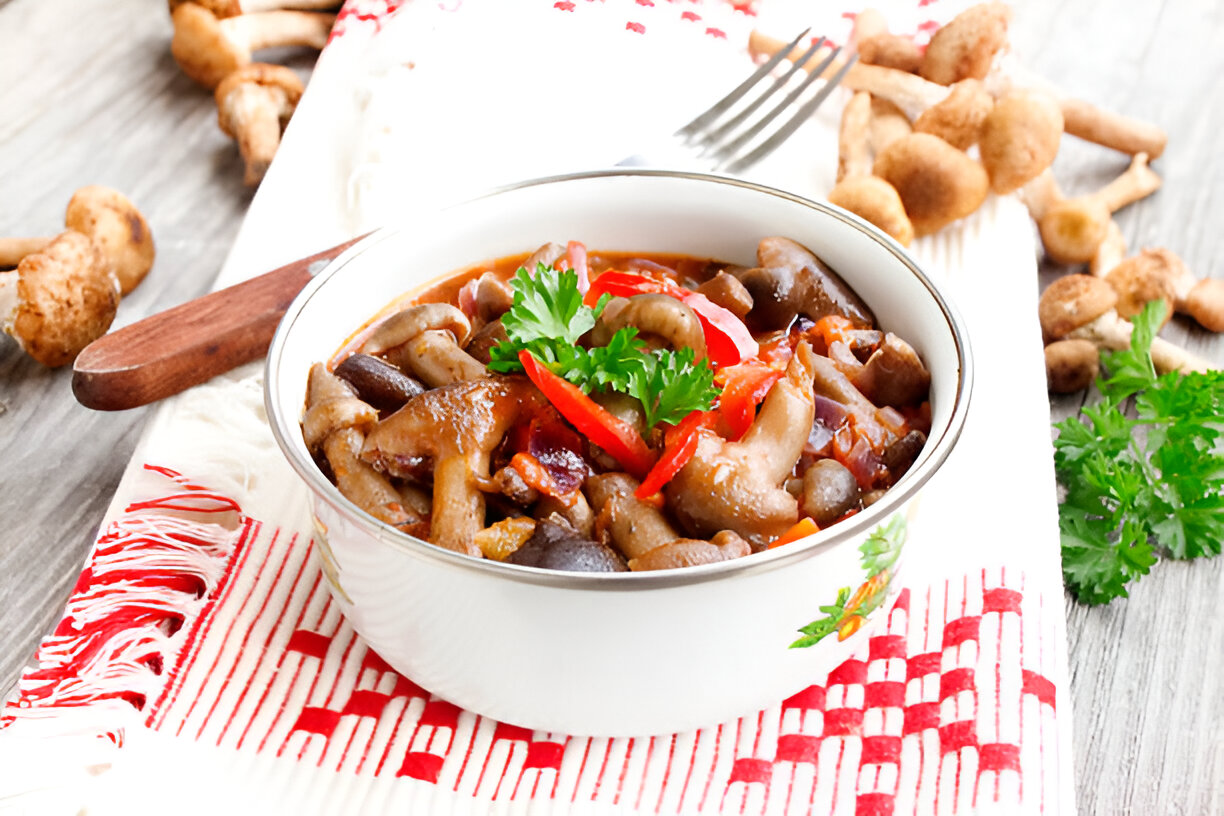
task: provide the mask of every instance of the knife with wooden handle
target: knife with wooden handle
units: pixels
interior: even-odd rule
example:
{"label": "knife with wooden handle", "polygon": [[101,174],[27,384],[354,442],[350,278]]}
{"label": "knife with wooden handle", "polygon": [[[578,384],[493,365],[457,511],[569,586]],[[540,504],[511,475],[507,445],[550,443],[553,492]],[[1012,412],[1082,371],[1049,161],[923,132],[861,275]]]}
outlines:
{"label": "knife with wooden handle", "polygon": [[265,354],[280,320],[299,291],[328,263],[365,236],[361,236],[235,285],[222,289],[156,314],[104,335],[83,349],[74,362],[72,389],[79,403],[95,410],[122,410],[143,406],[180,392]]}

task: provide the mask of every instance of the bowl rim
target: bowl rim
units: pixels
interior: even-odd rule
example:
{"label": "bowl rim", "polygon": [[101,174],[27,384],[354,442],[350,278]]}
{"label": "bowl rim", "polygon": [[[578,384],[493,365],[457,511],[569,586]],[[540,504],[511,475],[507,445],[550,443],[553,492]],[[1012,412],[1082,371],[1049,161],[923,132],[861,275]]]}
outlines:
{"label": "bowl rim", "polygon": [[375,245],[394,238],[412,228],[405,218],[366,234],[321,269],[295,297],[279,323],[267,353],[264,370],[264,402],[271,430],[280,450],[307,488],[381,543],[446,566],[516,581],[565,589],[644,590],[697,584],[733,575],[771,571],[852,543],[900,509],[924,487],[950,454],[963,429],[973,389],[974,362],[964,318],[901,245],[874,226],[843,209],[759,183],[715,174],[647,168],[617,168],[544,176],[501,185],[430,210],[427,214],[434,217],[473,203],[526,188],[604,178],[637,177],[668,178],[725,185],[779,198],[829,216],[863,233],[882,246],[923,285],[943,315],[956,350],[960,371],[949,421],[935,440],[928,439],[929,455],[876,503],[853,517],[786,546],[720,562],[670,570],[606,573],[589,573],[524,566],[461,554],[407,534],[374,518],[345,497],[289,435],[296,431],[300,437],[299,406],[288,412],[274,386],[282,376],[280,358],[297,317],[316,292],[345,267]]}

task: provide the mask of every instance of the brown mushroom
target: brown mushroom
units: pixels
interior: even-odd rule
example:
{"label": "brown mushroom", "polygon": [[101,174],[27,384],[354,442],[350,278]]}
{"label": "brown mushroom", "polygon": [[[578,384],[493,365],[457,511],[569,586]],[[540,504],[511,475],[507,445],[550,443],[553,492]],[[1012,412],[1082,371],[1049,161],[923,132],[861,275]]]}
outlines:
{"label": "brown mushroom", "polygon": [[1047,95],[1034,91],[1015,91],[1004,96],[996,102],[983,121],[979,143],[981,161],[989,176],[992,192],[1002,195],[1019,189],[1051,166],[1058,151],[1063,128],[1063,119],[1057,103]]}
{"label": "brown mushroom", "polygon": [[815,319],[831,314],[843,315],[858,327],[868,328],[874,325],[874,316],[858,295],[830,268],[811,251],[793,240],[777,236],[763,238],[757,245],[757,267],[739,271],[738,276],[753,299],[753,307],[747,317],[749,324],[760,330],[784,329],[799,313]]}
{"label": "brown mushroom", "polygon": [[1164,315],[1158,331],[1171,319],[1174,311],[1174,295],[1171,278],[1162,260],[1149,255],[1145,257],[1141,255],[1131,259],[1125,259],[1104,275],[1104,279],[1118,296],[1114,307],[1120,317],[1129,320],[1142,311],[1150,301],[1162,301],[1164,305]]}
{"label": "brown mushroom", "polygon": [[252,52],[274,47],[299,46],[321,49],[326,43],[335,18],[334,14],[298,11],[269,11],[221,19],[195,2],[184,2],[175,9],[172,16],[174,30],[170,51],[187,77],[210,89],[214,89],[229,73],[252,61]]}
{"label": "brown mushroom", "polygon": [[819,459],[805,471],[802,480],[801,507],[804,513],[809,516],[820,526],[828,526],[859,505],[861,490],[852,472],[834,459]]}
{"label": "brown mushroom", "polygon": [[[1118,350],[1128,349],[1133,328],[1129,322],[1119,317],[1114,308],[1118,296],[1105,281],[1090,275],[1074,274],[1064,276],[1054,281],[1041,295],[1038,307],[1040,323],[1044,334],[1053,341],[1069,337],[1089,340],[1099,348]],[[1185,372],[1211,370],[1210,363],[1159,337],[1152,340],[1151,355],[1156,371],[1163,373],[1175,370]]]}
{"label": "brown mushroom", "polygon": [[1118,263],[1104,277],[1120,296],[1119,314],[1125,317],[1139,310],[1149,300],[1162,296],[1167,302],[1166,319],[1173,310],[1189,315],[1205,328],[1214,332],[1224,331],[1224,281],[1210,278],[1200,280],[1192,274],[1179,256],[1166,248],[1148,248]]}
{"label": "brown mushroom", "polygon": [[995,101],[980,80],[969,78],[960,81],[951,86],[951,92],[943,99],[920,113],[913,123],[913,130],[937,136],[958,149],[965,150],[979,141],[983,127],[995,106]]}
{"label": "brown mushroom", "polygon": [[710,431],[701,431],[695,454],[664,489],[667,500],[681,526],[691,535],[708,537],[722,530],[732,530],[755,547],[765,546],[798,521],[798,502],[783,486],[803,451],[814,418],[813,369],[817,356],[806,342],[800,342],[784,376],[771,387],[754,422],[746,434],[737,442],[728,442]]}
{"label": "brown mushroom", "polygon": [[661,510],[655,504],[637,499],[634,494],[639,483],[627,474],[614,472],[591,477],[587,481],[586,488],[593,506],[599,508],[596,527],[605,531],[613,543],[628,560],[629,569],[635,571],[675,568],[725,560],[746,555],[750,552],[750,547],[742,538],[724,533],[711,541],[684,538],[674,529]]}
{"label": "brown mushroom", "polygon": [[599,542],[586,538],[565,524],[546,518],[536,523],[530,537],[504,559],[509,563],[546,569],[582,572],[622,572],[628,569],[623,558],[611,548]]}
{"label": "brown mushroom", "polygon": [[[122,294],[127,294],[139,284],[151,268],[155,257],[155,246],[147,221],[138,208],[123,194],[109,187],[90,185],[77,190],[68,203],[65,214],[65,227],[83,234],[91,240],[119,282]],[[21,258],[50,244],[53,238],[0,238],[0,267],[15,267]]]}
{"label": "brown mushroom", "polygon": [[402,527],[411,532],[421,532],[412,528],[424,520],[406,509],[400,494],[387,478],[360,458],[366,435],[376,424],[379,415],[373,407],[359,399],[344,380],[329,372],[323,364],[317,362],[311,369],[308,380],[306,413],[303,418],[303,434],[308,447],[313,454],[323,456],[330,467],[337,487],[343,495],[367,513],[389,524]]}
{"label": "brown mushroom", "polygon": [[167,0],[170,13],[186,2],[192,1],[208,10],[218,18],[225,18],[284,9],[327,11],[338,9],[342,4],[341,0]]}
{"label": "brown mushroom", "polygon": [[967,78],[982,79],[989,73],[995,56],[1007,43],[1007,31],[1010,20],[1010,8],[1002,2],[988,2],[969,7],[935,32],[925,50],[919,72],[926,79],[944,85],[949,85]]}
{"label": "brown mushroom", "polygon": [[891,184],[899,194],[917,235],[928,235],[976,211],[984,201],[989,190],[989,179],[981,164],[937,137],[926,133],[914,133],[896,140],[876,157],[873,172]]}
{"label": "brown mushroom", "polygon": [[1099,371],[1099,351],[1097,345],[1086,339],[1073,338],[1054,341],[1044,348],[1048,390],[1054,393],[1064,394],[1082,391],[1092,384]]}
{"label": "brown mushroom", "polygon": [[830,203],[842,207],[875,225],[903,245],[909,245],[913,238],[913,229],[897,191],[887,182],[871,173],[871,160],[868,148],[868,131],[871,114],[871,99],[869,94],[861,91],[854,94],[843,113],[839,137],[839,171],[838,182],[828,195]]}
{"label": "brown mushroom", "polygon": [[106,332],[114,318],[120,298],[119,284],[91,240],[81,233],[70,230],[57,237],[44,247],[21,258],[15,271],[0,272],[0,324],[34,360],[55,368],[70,363],[83,348]]}
{"label": "brown mushroom", "polygon": [[390,315],[377,325],[359,350],[365,354],[384,356],[403,369],[410,372],[431,387],[489,376],[486,367],[462,348],[471,333],[470,321],[457,307],[442,303],[427,303],[408,307]]}
{"label": "brown mushroom", "polygon": [[1090,273],[1099,277],[1104,276],[1126,257],[1127,246],[1126,241],[1116,221],[1111,218],[1105,235],[1089,263]]}
{"label": "brown mushroom", "polygon": [[619,329],[635,326],[639,331],[639,337],[650,346],[693,349],[696,359],[702,359],[707,355],[703,328],[695,312],[686,304],[668,295],[649,293],[616,300],[605,308],[592,331],[592,343],[604,346]]}
{"label": "brown mushroom", "polygon": [[[1044,185],[1026,200],[1034,212],[1045,249],[1050,258],[1058,263],[1073,264],[1090,262],[1110,231],[1111,213],[1156,191],[1161,186],[1161,179],[1148,167],[1146,153],[1135,156],[1127,170],[1104,187],[1093,193],[1073,198],[1064,198],[1048,185]],[[1043,194],[1047,200],[1039,199]]]}
{"label": "brown mushroom", "polygon": [[725,271],[719,271],[716,275],[699,285],[696,290],[700,294],[716,304],[730,311],[742,320],[752,308],[753,303],[751,295],[738,279]]}
{"label": "brown mushroom", "polygon": [[304,90],[302,82],[292,70],[283,66],[261,63],[250,63],[231,72],[215,87],[214,96],[218,111],[218,126],[228,136],[236,140],[245,165],[244,183],[254,187],[261,182],[279,146],[282,131],[287,124]]}
{"label": "brown mushroom", "polygon": [[906,341],[888,331],[878,348],[873,352],[854,379],[855,386],[875,405],[900,407],[916,405],[926,399],[929,393],[931,376],[915,350]]}
{"label": "brown mushroom", "polygon": [[918,71],[922,58],[922,52],[912,38],[896,34],[890,32],[883,14],[878,9],[866,8],[856,14],[851,43],[863,63],[884,66],[913,73]]}
{"label": "brown mushroom", "polygon": [[485,498],[476,483],[489,481],[490,456],[508,431],[526,412],[542,408],[542,397],[525,377],[498,377],[459,382],[430,390],[409,401],[402,409],[380,421],[366,437],[361,457],[380,471],[405,478],[414,475],[414,466],[425,457],[433,460],[433,494],[429,541],[445,548],[473,555],[481,555],[473,537],[485,524]]}

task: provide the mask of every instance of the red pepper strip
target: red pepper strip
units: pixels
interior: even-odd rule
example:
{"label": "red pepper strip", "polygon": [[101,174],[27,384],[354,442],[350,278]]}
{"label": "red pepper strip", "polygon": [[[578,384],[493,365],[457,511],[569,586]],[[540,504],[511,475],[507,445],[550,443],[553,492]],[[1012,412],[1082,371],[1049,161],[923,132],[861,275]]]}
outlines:
{"label": "red pepper strip", "polygon": [[666,432],[663,453],[635,491],[635,497],[641,500],[645,500],[655,495],[685,466],[695,453],[699,440],[699,430],[713,426],[715,418],[714,412],[693,411],[678,424]]}
{"label": "red pepper strip", "polygon": [[566,492],[562,490],[550,473],[538,459],[529,453],[519,452],[512,457],[510,465],[520,476],[526,484],[543,494],[557,499],[563,502],[567,507],[572,505],[575,500],[575,491]]}
{"label": "red pepper strip", "polygon": [[702,325],[709,358],[716,366],[733,365],[758,354],[759,346],[744,323],[730,311],[714,303],[701,294],[667,281],[627,272],[607,271],[596,278],[584,298],[584,303],[593,306],[604,293],[624,297],[650,293],[665,294],[680,300],[693,309]]}
{"label": "red pepper strip", "polygon": [[816,533],[820,528],[812,518],[806,516],[773,541],[767,545],[767,549],[773,549],[801,539]]}
{"label": "red pepper strip", "polygon": [[582,293],[586,293],[590,287],[587,254],[585,245],[577,241],[569,241],[567,245],[567,259],[570,269],[577,273],[577,288]]}
{"label": "red pepper strip", "polygon": [[525,348],[517,356],[530,379],[566,420],[591,441],[607,452],[635,478],[642,479],[654,465],[655,455],[635,427],[613,415],[586,395],[575,385],[553,373],[532,356]]}
{"label": "red pepper strip", "polygon": [[727,438],[732,441],[738,440],[747,432],[755,418],[757,405],[763,400],[774,383],[783,376],[783,372],[756,361],[749,361],[738,365],[725,367],[719,371],[724,380],[723,390],[719,400],[719,411],[726,426]]}

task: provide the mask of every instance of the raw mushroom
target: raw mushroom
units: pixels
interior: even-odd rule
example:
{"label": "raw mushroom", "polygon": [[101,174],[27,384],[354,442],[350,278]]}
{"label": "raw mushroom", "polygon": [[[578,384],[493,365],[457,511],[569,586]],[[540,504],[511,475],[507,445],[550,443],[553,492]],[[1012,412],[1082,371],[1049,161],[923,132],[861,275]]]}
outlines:
{"label": "raw mushroom", "polygon": [[[310,10],[335,10],[341,6],[341,0],[195,0],[196,4],[203,7],[219,18],[225,18],[283,9]],[[190,0],[168,0],[169,11],[173,14],[174,10]]]}
{"label": "raw mushroom", "polygon": [[1015,91],[999,99],[982,122],[979,146],[981,161],[989,176],[992,191],[1000,196],[1019,189],[1051,166],[1058,151],[1063,128],[1063,117],[1056,102],[1047,95],[1034,91]]}
{"label": "raw mushroom", "polygon": [[322,363],[316,363],[310,370],[307,389],[307,406],[303,421],[304,438],[311,453],[324,456],[332,471],[337,487],[343,495],[367,513],[389,524],[406,528],[422,522],[422,518],[409,512],[396,489],[386,477],[359,457],[367,434],[375,425],[379,416],[373,407],[359,399],[343,380],[328,371]]}
{"label": "raw mushroom", "polygon": [[460,382],[430,390],[413,399],[397,412],[379,422],[366,438],[361,457],[381,471],[397,476],[411,476],[414,464],[424,457],[433,459],[433,497],[429,541],[448,549],[477,556],[481,553],[473,538],[484,525],[485,499],[477,484],[489,482],[490,457],[508,430],[528,412],[542,407],[542,397],[526,378],[502,377]]}
{"label": "raw mushroom", "polygon": [[21,258],[15,271],[0,272],[0,326],[34,359],[47,366],[56,367],[70,363],[85,346],[105,333],[113,321],[120,299],[119,283],[90,239],[76,231],[66,231],[43,248]]}
{"label": "raw mushroom", "polygon": [[995,101],[980,80],[969,78],[960,81],[951,86],[951,92],[943,99],[920,113],[913,123],[913,130],[937,136],[960,150],[966,150],[980,139],[983,128],[995,106]]}
{"label": "raw mushroom", "polygon": [[[1119,294],[1120,300],[1131,301],[1142,309],[1144,292],[1161,290],[1170,302],[1171,308],[1166,310],[1166,317],[1172,310],[1189,315],[1209,331],[1224,332],[1224,281],[1211,278],[1199,279],[1194,276],[1179,256],[1166,248],[1148,248],[1118,263],[1104,277]],[[1129,316],[1120,307],[1119,314]]]}
{"label": "raw mushroom", "polygon": [[1174,293],[1168,271],[1160,259],[1148,264],[1148,259],[1138,256],[1122,261],[1103,276],[1118,297],[1114,307],[1119,316],[1129,320],[1142,311],[1150,301],[1162,301],[1164,305],[1164,315],[1158,331],[1168,323],[1174,313]]}
{"label": "raw mushroom", "polygon": [[855,17],[855,22],[851,43],[859,55],[860,60],[864,63],[884,66],[913,73],[918,71],[922,61],[922,53],[912,38],[889,32],[886,20],[882,12],[873,8],[861,10]]}
{"label": "raw mushroom", "polygon": [[1054,393],[1064,394],[1082,391],[1092,384],[1099,371],[1099,351],[1097,345],[1086,339],[1073,338],[1054,341],[1046,346],[1044,352],[1046,367],[1048,390]]}
{"label": "raw mushroom", "polygon": [[872,96],[871,101],[871,117],[869,122],[868,139],[871,151],[877,154],[898,138],[910,134],[913,128],[908,117],[896,104],[888,100]]}
{"label": "raw mushroom", "polygon": [[[1075,338],[1090,340],[1099,348],[1119,350],[1128,348],[1133,328],[1129,322],[1119,317],[1114,308],[1118,296],[1105,281],[1091,275],[1073,274],[1055,280],[1041,295],[1038,308],[1043,333],[1052,340]],[[1211,370],[1210,364],[1160,337],[1152,340],[1151,355],[1156,370],[1161,373],[1177,370],[1182,372]]]}
{"label": "raw mushroom", "polygon": [[471,329],[468,319],[459,308],[443,303],[430,303],[406,307],[382,320],[359,349],[364,354],[386,357],[401,368],[410,372],[432,388],[488,376],[485,366],[461,348],[469,337]]}
{"label": "raw mushroom", "polygon": [[668,295],[651,293],[617,300],[615,309],[610,302],[601,315],[592,331],[592,342],[596,345],[605,345],[618,330],[631,326],[639,329],[639,337],[650,345],[658,340],[674,349],[687,348],[693,349],[697,361],[706,357],[706,347],[703,328],[695,312],[686,304]]}
{"label": "raw mushroom", "polygon": [[919,72],[924,78],[942,85],[949,85],[967,78],[982,79],[989,73],[995,56],[1007,43],[1007,31],[1011,13],[1009,7],[1000,1],[971,6],[934,32],[925,50]]}
{"label": "raw mushroom", "polygon": [[1127,170],[1104,187],[1093,193],[1073,198],[1057,198],[1056,189],[1046,185],[1037,188],[1032,196],[1025,197],[1034,213],[1046,252],[1056,262],[1066,264],[1089,263],[1108,234],[1112,213],[1156,191],[1161,185],[1161,179],[1148,167],[1146,153],[1135,156]]}
{"label": "raw mushroom", "polygon": [[951,223],[975,212],[984,201],[989,190],[989,178],[981,164],[938,137],[925,133],[914,133],[896,140],[876,157],[873,172],[890,183],[898,191],[917,236],[931,234]]}
{"label": "raw mushroom", "polygon": [[283,66],[261,63],[250,63],[231,72],[216,87],[214,95],[218,111],[218,126],[228,136],[236,140],[245,165],[244,184],[255,186],[261,182],[279,146],[281,135],[295,109],[304,89],[302,82],[292,70]]}
{"label": "raw mushroom", "polygon": [[785,329],[798,313],[816,320],[826,315],[838,314],[847,318],[857,326],[865,328],[874,326],[874,317],[868,307],[839,276],[807,248],[787,238],[772,236],[760,240],[757,251],[758,267],[742,271],[737,275],[751,296],[754,304],[747,317],[749,324],[760,330]]}
{"label": "raw mushroom", "polygon": [[[139,284],[151,268],[155,257],[155,246],[147,221],[138,208],[123,194],[109,187],[90,185],[77,190],[68,203],[65,214],[65,227],[83,234],[91,240],[119,282],[122,294],[127,294]],[[52,237],[0,239],[0,267],[16,266],[21,258],[51,244]]]}
{"label": "raw mushroom", "polygon": [[741,537],[725,532],[710,541],[685,538],[678,533],[655,504],[637,499],[634,495],[639,483],[625,473],[608,473],[588,478],[586,486],[592,505],[600,509],[596,524],[606,530],[612,541],[628,560],[629,569],[635,571],[673,568],[727,560],[749,554],[751,548]]}
{"label": "raw mushroom", "polygon": [[839,181],[827,196],[830,203],[844,208],[878,227],[903,245],[908,246],[913,239],[914,231],[898,193],[887,181],[871,174],[871,162],[867,150],[867,133],[871,112],[871,96],[865,92],[857,92],[844,109],[839,138]]}
{"label": "raw mushroom", "polygon": [[184,2],[173,11],[174,34],[171,43],[171,54],[187,76],[209,89],[214,89],[229,73],[252,61],[252,52],[274,47],[299,46],[323,49],[335,20],[335,14],[297,11],[268,11],[221,19],[194,2]]}
{"label": "raw mushroom", "polygon": [[1100,277],[1104,276],[1126,257],[1127,245],[1120,228],[1115,220],[1111,218],[1104,237],[1089,263],[1091,274]]}
{"label": "raw mushroom", "polygon": [[723,530],[732,530],[756,548],[765,546],[798,521],[798,502],[783,486],[802,453],[814,418],[813,375],[816,355],[805,341],[800,343],[787,368],[786,375],[771,387],[751,427],[739,441],[729,443],[711,431],[701,431],[695,454],[665,488],[666,498],[681,526],[692,535],[707,537]]}

